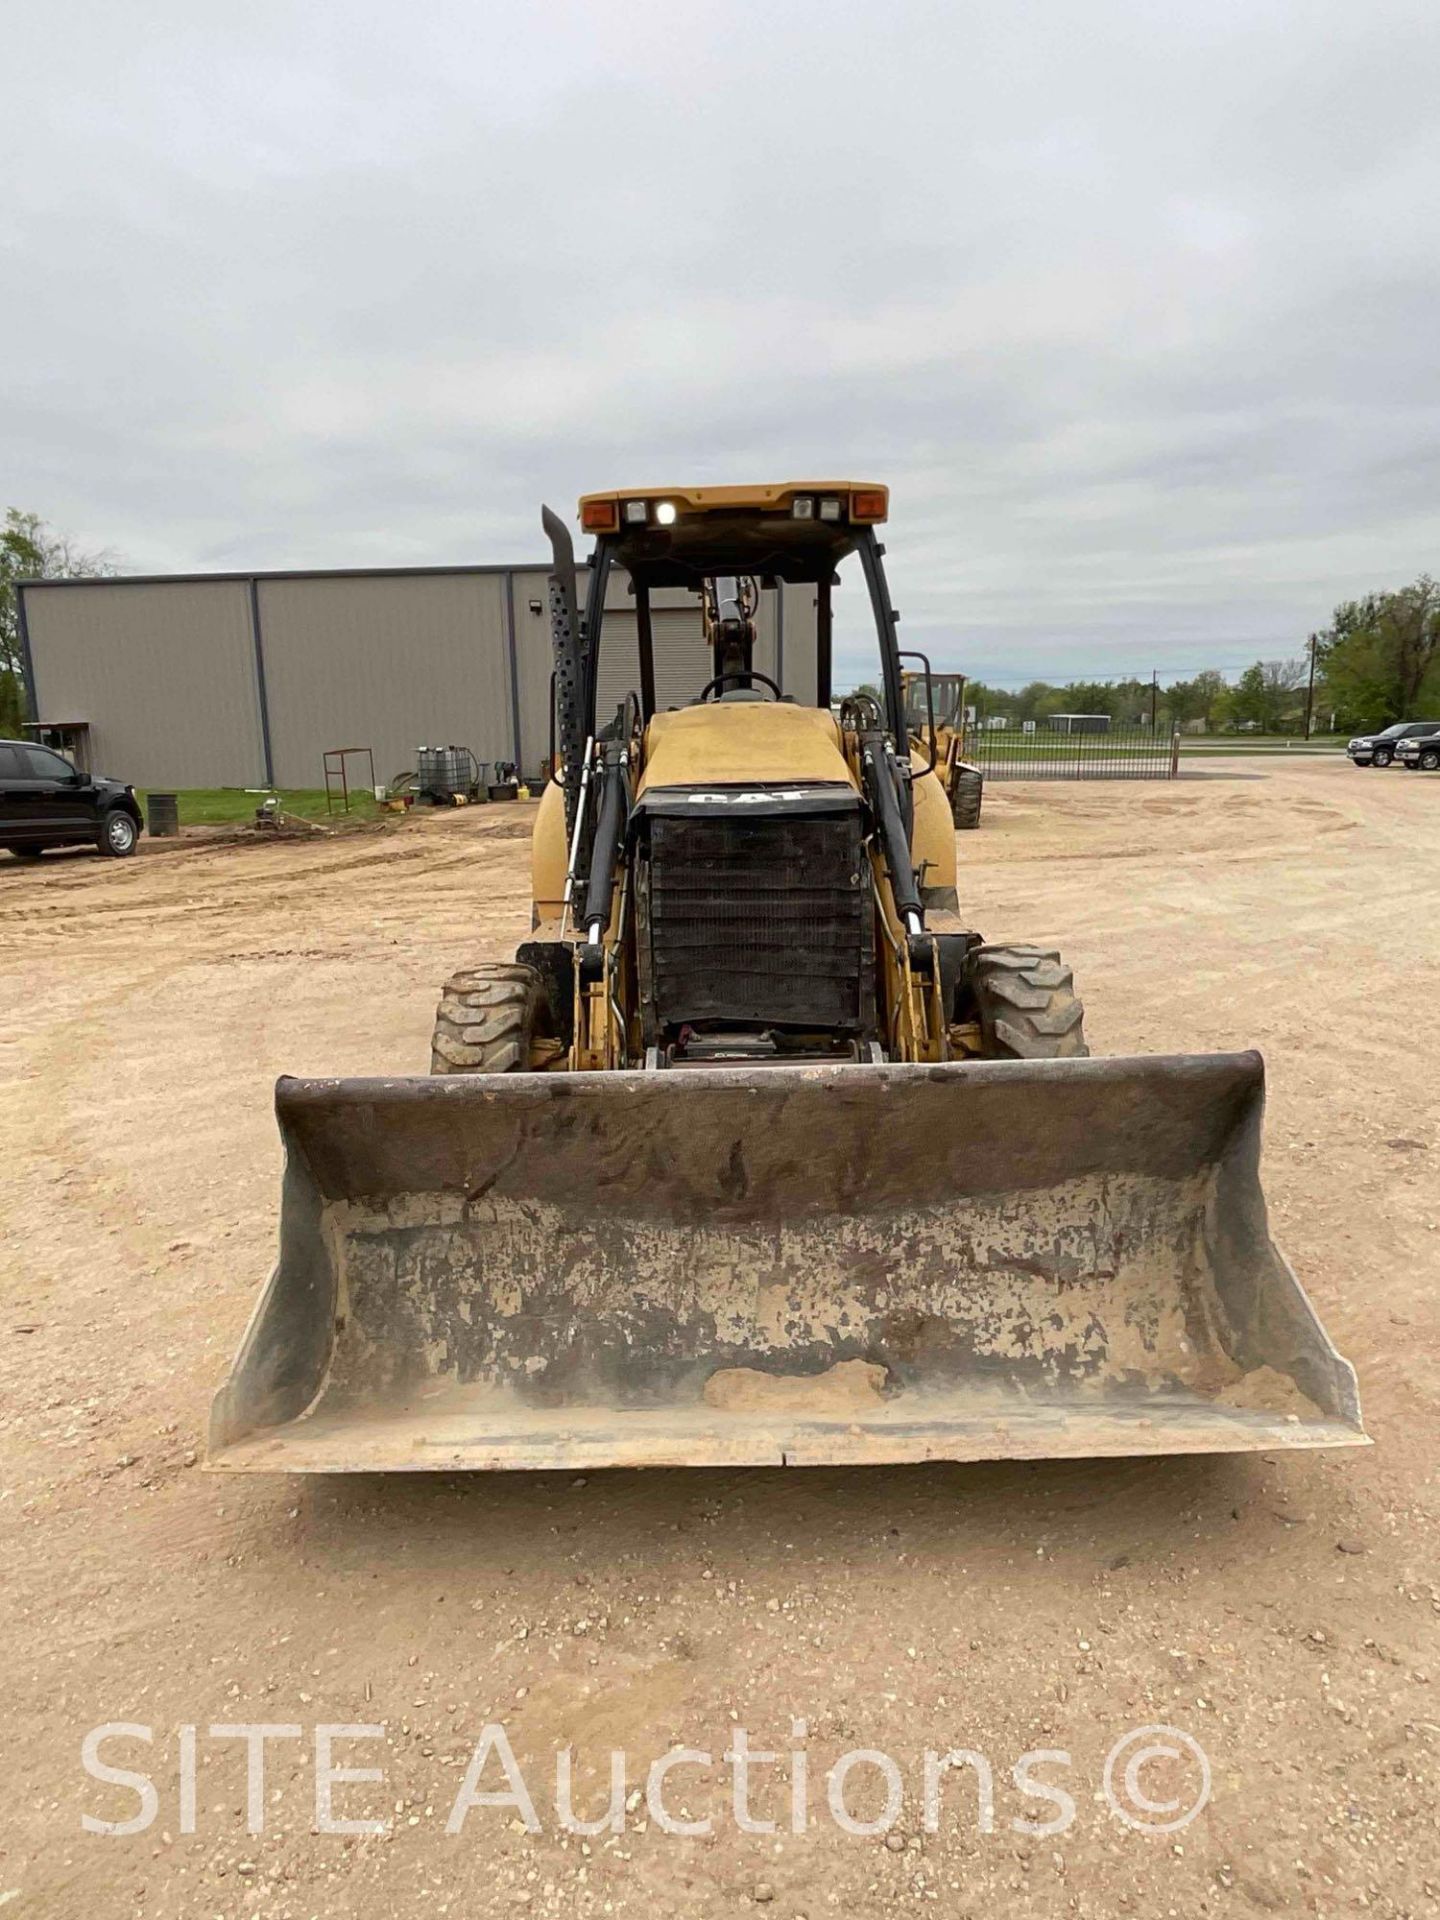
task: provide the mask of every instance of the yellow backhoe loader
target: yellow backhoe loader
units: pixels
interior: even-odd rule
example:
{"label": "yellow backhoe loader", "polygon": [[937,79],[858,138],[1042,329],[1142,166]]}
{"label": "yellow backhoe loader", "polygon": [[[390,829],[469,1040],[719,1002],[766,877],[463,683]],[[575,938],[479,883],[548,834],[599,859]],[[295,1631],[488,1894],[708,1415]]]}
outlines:
{"label": "yellow backhoe loader", "polygon": [[922,656],[908,656],[922,659],[925,672],[903,671],[902,682],[906,726],[912,745],[926,753],[949,803],[955,828],[972,831],[980,826],[984,779],[981,768],[964,759],[966,676],[956,673],[932,673]]}
{"label": "yellow backhoe loader", "polygon": [[[595,537],[581,613],[570,533],[549,509],[557,770],[534,826],[532,931],[511,963],[468,966],[442,989],[428,1077],[280,1081],[276,1106],[286,1153],[279,1259],[212,1412],[211,1466],[262,1471],[842,1463],[1247,1450],[1364,1443],[1355,1382],[1269,1236],[1258,1171],[1264,1069],[1258,1055],[1090,1059],[1070,969],[1049,946],[984,940],[957,889],[957,841],[931,738],[912,739],[881,542],[889,495],[875,484],[821,481],[760,487],[636,489],[584,497],[580,524]],[[758,608],[776,583],[814,597],[814,705],[798,703],[757,664]],[[831,708],[831,589],[844,562],[860,574],[876,628],[880,691]],[[698,595],[709,660],[689,702],[660,711],[652,593],[678,587]],[[607,711],[599,703],[613,570],[627,574],[636,612],[621,632],[636,684]]]}

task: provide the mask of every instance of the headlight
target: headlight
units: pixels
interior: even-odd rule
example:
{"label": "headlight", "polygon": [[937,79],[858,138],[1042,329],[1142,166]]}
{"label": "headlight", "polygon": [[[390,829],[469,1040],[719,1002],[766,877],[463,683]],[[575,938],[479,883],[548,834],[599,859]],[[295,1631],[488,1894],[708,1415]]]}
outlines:
{"label": "headlight", "polygon": [[644,525],[648,517],[648,509],[647,502],[643,500],[629,500],[624,503],[624,521],[630,525]]}
{"label": "headlight", "polygon": [[1356,738],[1353,738],[1349,741],[1348,745],[1350,749],[1358,748],[1362,743],[1360,739]]}
{"label": "headlight", "polygon": [[814,517],[814,498],[809,496],[796,496],[792,502],[792,517],[799,519],[810,519]]}
{"label": "headlight", "polygon": [[677,510],[675,504],[669,501],[662,501],[656,504],[655,513],[655,518],[658,525],[667,526],[674,524],[677,516]]}
{"label": "headlight", "polygon": [[822,521],[831,522],[839,522],[841,518],[841,501],[837,498],[822,498],[819,503],[819,516]]}

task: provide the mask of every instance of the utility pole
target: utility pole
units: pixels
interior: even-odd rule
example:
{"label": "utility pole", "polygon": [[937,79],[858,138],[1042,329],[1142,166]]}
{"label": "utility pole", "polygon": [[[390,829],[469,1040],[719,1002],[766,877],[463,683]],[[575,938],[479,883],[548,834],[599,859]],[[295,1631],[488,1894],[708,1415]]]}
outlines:
{"label": "utility pole", "polygon": [[1309,667],[1304,737],[1307,742],[1311,739],[1315,672],[1318,637],[1313,631],[1309,637]]}
{"label": "utility pole", "polygon": [[1151,709],[1150,724],[1152,733],[1156,730],[1158,713],[1158,670],[1152,670]]}

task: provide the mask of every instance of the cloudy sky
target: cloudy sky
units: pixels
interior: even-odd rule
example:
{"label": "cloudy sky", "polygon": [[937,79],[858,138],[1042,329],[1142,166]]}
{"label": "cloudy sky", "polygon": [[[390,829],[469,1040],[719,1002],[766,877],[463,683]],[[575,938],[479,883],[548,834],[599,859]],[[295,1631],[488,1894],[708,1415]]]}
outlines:
{"label": "cloudy sky", "polygon": [[992,678],[1235,665],[1296,653],[1336,599],[1440,567],[1440,9],[1435,0],[888,0],[408,4],[50,3],[9,19],[0,157],[0,495],[143,570],[520,560],[542,554],[536,511],[597,486],[843,474],[892,484],[891,584],[910,644]]}

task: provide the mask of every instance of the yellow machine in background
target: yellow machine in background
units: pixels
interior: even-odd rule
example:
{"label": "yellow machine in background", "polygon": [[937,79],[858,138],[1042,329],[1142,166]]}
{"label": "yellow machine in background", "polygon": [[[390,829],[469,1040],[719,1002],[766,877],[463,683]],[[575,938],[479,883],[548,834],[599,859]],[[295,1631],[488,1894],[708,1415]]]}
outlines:
{"label": "yellow machine in background", "polygon": [[928,669],[923,673],[907,671],[902,674],[906,722],[912,744],[926,754],[949,802],[956,829],[975,830],[980,823],[983,788],[983,770],[964,759],[966,676],[956,673],[930,673]]}
{"label": "yellow machine in background", "polygon": [[[557,766],[534,827],[532,930],[511,961],[470,964],[443,987],[428,1078],[281,1081],[276,1102],[287,1155],[279,1260],[212,1417],[212,1466],[268,1470],[857,1462],[1274,1448],[1363,1442],[1355,1382],[1269,1238],[1257,1172],[1263,1075],[1258,1055],[1090,1060],[1070,970],[1050,946],[985,941],[958,890],[952,807],[940,774],[934,675],[911,676],[927,721],[916,739],[878,535],[889,497],[875,484],[815,481],[763,487],[638,489],[585,496],[580,521],[595,536],[581,614],[570,534],[550,511]],[[777,582],[814,590],[817,700],[804,706],[755,665],[761,590]],[[678,586],[698,596],[710,661],[688,704],[658,711],[651,593]],[[880,689],[830,708],[832,585],[847,562],[861,577],[875,623]],[[612,569],[626,573],[635,601],[636,685],[611,712],[597,704]]]}

